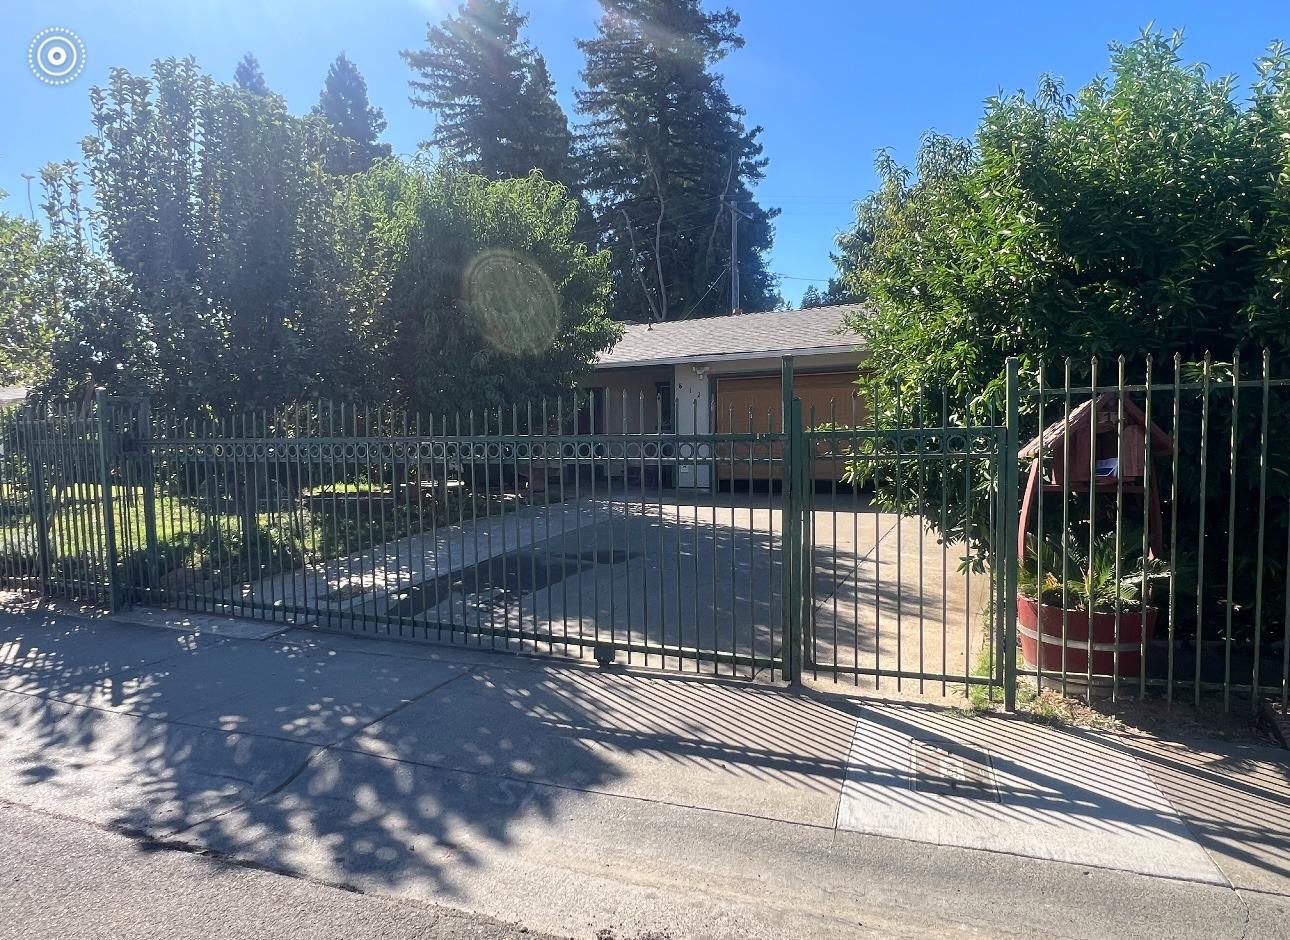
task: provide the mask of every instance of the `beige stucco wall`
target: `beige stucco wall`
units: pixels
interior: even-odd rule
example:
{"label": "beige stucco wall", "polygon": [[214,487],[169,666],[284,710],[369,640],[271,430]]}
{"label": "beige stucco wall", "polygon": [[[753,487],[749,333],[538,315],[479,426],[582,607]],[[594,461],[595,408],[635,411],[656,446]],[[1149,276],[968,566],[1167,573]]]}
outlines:
{"label": "beige stucco wall", "polygon": [[601,388],[605,390],[606,399],[605,403],[606,415],[604,430],[608,433],[655,433],[659,430],[658,423],[659,406],[656,382],[673,383],[673,366],[654,367],[595,371],[579,382],[580,389]]}

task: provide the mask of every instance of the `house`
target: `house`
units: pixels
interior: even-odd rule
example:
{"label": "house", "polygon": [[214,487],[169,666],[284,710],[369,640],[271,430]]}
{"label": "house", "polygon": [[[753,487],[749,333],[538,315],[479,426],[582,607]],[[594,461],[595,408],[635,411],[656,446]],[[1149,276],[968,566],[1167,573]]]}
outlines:
{"label": "house", "polygon": [[[839,305],[808,309],[628,325],[621,340],[594,363],[593,372],[581,382],[590,404],[579,418],[579,432],[688,434],[773,432],[782,429],[782,357],[794,357],[795,395],[802,400],[806,422],[852,424],[863,419],[863,408],[855,382],[863,353],[857,346],[858,337],[846,331],[843,320],[861,308],[857,305]],[[707,467],[678,467],[678,485],[708,487]]]}

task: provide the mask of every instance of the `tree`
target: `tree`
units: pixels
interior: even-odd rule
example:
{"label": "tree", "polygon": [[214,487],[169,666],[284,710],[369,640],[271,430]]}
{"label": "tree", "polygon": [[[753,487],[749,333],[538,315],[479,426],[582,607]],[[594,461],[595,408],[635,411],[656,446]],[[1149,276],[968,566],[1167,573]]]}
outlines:
{"label": "tree", "polygon": [[[84,140],[83,149],[97,207],[94,241],[102,244],[106,258],[86,261],[88,267],[108,263],[113,277],[124,279],[148,342],[148,361],[121,362],[118,372],[100,377],[109,388],[141,384],[177,408],[255,406],[287,400],[316,376],[318,356],[327,353],[312,342],[313,321],[305,314],[318,273],[313,245],[328,227],[322,213],[331,196],[319,164],[326,134],[319,121],[290,117],[282,99],[216,83],[199,73],[192,59],[155,62],[150,78],[112,69],[107,87],[91,91],[95,135]],[[81,229],[79,215],[67,200],[49,200],[50,223],[71,235]],[[72,385],[81,380],[82,362],[55,356],[53,380]]]}
{"label": "tree", "polygon": [[[666,320],[728,312],[732,305],[749,310],[772,309],[780,301],[764,257],[771,245],[773,212],[760,208],[750,192],[767,166],[758,138],[761,128],[744,126],[745,112],[731,102],[713,66],[744,42],[737,32],[739,18],[731,9],[707,14],[698,0],[604,0],[595,38],[578,43],[586,57],[585,90],[577,92],[578,111],[589,119],[579,134],[587,166],[587,183],[612,261],[615,283],[614,315],[625,320]],[[738,216],[740,298],[731,298],[725,287],[731,267],[731,223]]]}
{"label": "tree", "polygon": [[42,203],[50,233],[41,247],[33,294],[39,322],[48,344],[47,367],[41,371],[37,385],[38,394],[88,405],[98,387],[121,394],[145,394],[156,387],[155,345],[150,341],[146,312],[141,308],[126,276],[106,257],[90,249],[95,234],[81,196],[83,185],[74,163],[50,164],[41,173],[45,197]]}
{"label": "tree", "polygon": [[800,309],[807,309],[837,305],[855,303],[857,299],[856,295],[846,287],[841,277],[834,277],[829,279],[825,289],[821,290],[814,285],[809,286],[804,292],[800,304]]}
{"label": "tree", "polygon": [[[1279,364],[1290,350],[1290,67],[1290,54],[1278,43],[1262,58],[1248,103],[1237,98],[1231,78],[1210,79],[1203,66],[1181,62],[1181,38],[1148,31],[1130,45],[1113,45],[1110,73],[1069,96],[1056,79],[1043,79],[1038,94],[992,98],[973,141],[927,134],[912,171],[880,156],[880,188],[860,205],[855,229],[840,240],[843,281],[868,307],[851,325],[865,339],[870,379],[880,387],[884,426],[904,426],[920,417],[939,425],[944,391],[954,420],[987,418],[986,406],[999,403],[1006,358],[1017,355],[1028,377],[1044,369],[1051,386],[1069,358],[1074,383],[1088,380],[1091,357],[1102,357],[1104,371],[1123,355],[1127,382],[1142,383],[1147,356],[1154,356],[1157,388],[1172,382],[1174,354],[1181,356],[1184,381],[1195,377],[1195,362],[1211,351],[1223,361],[1235,350],[1269,349]],[[1209,446],[1220,452],[1234,441],[1233,474],[1214,471],[1203,486],[1192,455],[1178,466],[1180,545],[1196,545],[1199,525],[1212,533],[1225,531],[1229,486],[1241,519],[1259,513],[1259,408],[1243,407],[1233,429],[1233,408],[1214,408],[1207,422]],[[1206,597],[1220,600],[1249,637],[1258,559],[1249,540],[1238,541],[1230,592],[1224,571],[1205,570]],[[933,527],[941,514],[939,487],[897,488],[880,481],[880,498],[890,507],[923,514]],[[1267,544],[1284,546],[1290,527],[1285,509],[1290,483],[1282,473],[1269,481]],[[1180,398],[1180,438],[1195,443],[1200,436],[1199,395]],[[1276,421],[1269,431],[1269,454],[1290,453],[1290,427]],[[1284,577],[1264,597],[1269,610],[1283,609]],[[1273,414],[1290,407],[1290,394],[1274,388],[1269,397]],[[1025,435],[1038,430],[1038,415],[1023,413]],[[920,400],[932,413],[912,414]],[[1183,622],[1196,605],[1181,604]]]}
{"label": "tree", "polygon": [[419,51],[404,50],[400,55],[421,78],[411,80],[413,104],[434,111],[438,122],[428,143],[459,160],[466,169],[490,179],[522,178],[535,168],[549,180],[562,183],[572,194],[581,191],[567,119],[556,99],[545,62],[520,35],[527,19],[510,0],[466,0],[455,15],[427,28],[427,46]]}
{"label": "tree", "polygon": [[243,90],[257,95],[266,96],[271,93],[263,74],[258,59],[248,51],[239,62],[235,70],[234,80],[237,87]]}
{"label": "tree", "polygon": [[581,175],[574,153],[574,140],[566,115],[556,99],[555,88],[544,57],[534,53],[521,96],[520,111],[529,125],[529,137],[528,146],[533,167],[548,179],[563,184],[570,194],[578,196],[582,193]]}
{"label": "tree", "polygon": [[436,169],[385,159],[343,178],[327,174],[322,165],[330,135],[321,118],[289,116],[282,99],[216,83],[186,59],[158,61],[148,77],[113,69],[107,86],[91,91],[95,134],[83,143],[95,211],[82,208],[81,180],[72,164],[48,167],[44,174],[49,232],[35,281],[36,308],[51,337],[46,391],[79,397],[98,386],[115,393],[148,395],[185,417],[267,408],[316,397],[462,409],[563,390],[616,335],[603,310],[608,289],[604,259],[573,238],[579,202],[539,175],[494,183],[450,164]]}
{"label": "tree", "polygon": [[38,311],[40,289],[38,278],[42,247],[39,228],[37,224],[0,212],[0,386],[33,380],[43,371],[46,336]]}
{"label": "tree", "polygon": [[354,64],[342,52],[330,66],[319,101],[313,112],[325,120],[332,130],[333,138],[328,147],[325,165],[329,172],[345,175],[365,170],[377,159],[391,155],[391,147],[378,141],[387,125],[382,110],[370,106],[366,82]]}
{"label": "tree", "polygon": [[359,366],[371,382],[399,402],[435,416],[519,403],[565,392],[598,352],[611,345],[618,332],[605,313],[608,285],[605,255],[589,253],[575,236],[580,203],[536,172],[522,179],[491,181],[448,163],[435,168],[387,161],[347,180],[337,199],[335,252],[344,289],[333,302],[352,311],[355,345],[367,362]]}
{"label": "tree", "polygon": [[1128,46],[1113,46],[1110,74],[1069,97],[1054,79],[1045,79],[1037,96],[992,98],[974,142],[927,135],[912,171],[879,157],[880,189],[860,204],[856,228],[839,240],[845,285],[871,305],[874,314],[857,321],[877,366],[898,370],[906,382],[949,385],[957,398],[982,391],[1001,375],[1007,356],[1019,355],[1028,371],[1063,359],[1124,354],[1139,365],[1147,354],[1196,360],[1207,350],[1290,345],[1290,295],[1284,291],[1288,143],[1279,137],[1290,121],[1286,52],[1278,47],[1262,61],[1249,108],[1235,101],[1230,78],[1209,79],[1203,67],[1181,64],[1181,39],[1149,32]]}

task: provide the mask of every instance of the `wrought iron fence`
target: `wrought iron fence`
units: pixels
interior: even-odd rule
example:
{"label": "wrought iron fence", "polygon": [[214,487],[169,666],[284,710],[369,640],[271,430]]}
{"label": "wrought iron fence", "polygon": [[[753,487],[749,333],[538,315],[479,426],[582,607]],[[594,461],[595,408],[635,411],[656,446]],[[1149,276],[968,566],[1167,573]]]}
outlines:
{"label": "wrought iron fence", "polygon": [[786,360],[782,406],[762,414],[682,412],[680,402],[597,390],[528,405],[431,418],[393,410],[321,402],[215,419],[152,414],[146,401],[98,397],[93,409],[30,407],[0,415],[0,584],[113,606],[141,603],[259,617],[294,624],[752,678],[826,681],[938,694],[983,690],[1014,705],[1019,680],[1078,693],[1200,699],[1206,693],[1287,702],[1290,667],[1290,427],[1275,417],[1290,400],[1290,380],[1274,378],[1266,355],[1259,363],[1115,364],[1112,381],[1097,362],[1020,379],[1011,361],[1003,410],[929,394],[891,408],[876,388],[804,413]]}
{"label": "wrought iron fence", "polygon": [[1198,703],[1205,692],[1219,693],[1226,708],[1234,694],[1248,696],[1252,707],[1269,698],[1285,709],[1290,691],[1290,427],[1282,416],[1290,402],[1290,379],[1275,377],[1266,351],[1252,366],[1236,355],[1230,361],[1115,363],[1067,363],[1058,375],[1042,371],[1021,395],[1021,420],[1036,436],[1020,453],[1027,476],[1022,508],[1020,625],[1024,674],[1065,691],[1097,685],[1113,696],[1158,690],[1165,699],[1185,698]]}
{"label": "wrought iron fence", "polygon": [[[831,402],[826,415],[813,408],[808,414],[807,452],[813,463],[837,468],[808,494],[814,531],[809,543],[814,595],[810,642],[810,675],[858,685],[944,695],[978,685],[991,692],[1004,683],[1003,659],[994,653],[1007,642],[1008,624],[987,559],[1000,569],[1004,560],[996,533],[1015,520],[1001,519],[999,494],[1006,481],[1007,427],[997,421],[955,424],[947,394],[940,394],[937,408],[896,409],[905,420],[895,424],[872,386],[845,403]],[[969,409],[954,408],[955,415],[971,414]]]}
{"label": "wrought iron fence", "polygon": [[516,650],[613,659],[642,665],[731,675],[780,677],[784,668],[782,490],[761,482],[781,476],[783,433],[619,433],[575,424],[588,399],[578,394],[565,400],[431,419],[383,409],[321,403],[274,415],[262,413],[220,421],[161,420],[131,443],[129,485],[147,479],[157,535],[152,541],[124,541],[132,592],[143,602],[316,624],[330,628]]}
{"label": "wrought iron fence", "polygon": [[102,395],[94,407],[12,408],[0,414],[0,584],[59,598],[82,600],[111,606],[123,518],[113,499],[113,477],[119,472],[118,449],[114,446],[111,411]]}

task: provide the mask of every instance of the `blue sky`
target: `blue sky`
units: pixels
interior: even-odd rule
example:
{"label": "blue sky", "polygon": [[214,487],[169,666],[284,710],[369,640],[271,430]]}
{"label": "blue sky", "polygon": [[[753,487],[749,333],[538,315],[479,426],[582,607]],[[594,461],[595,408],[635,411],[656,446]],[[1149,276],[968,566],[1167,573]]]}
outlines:
{"label": "blue sky", "polygon": [[[737,0],[747,44],[721,65],[731,97],[748,109],[750,122],[763,125],[769,173],[757,193],[764,205],[782,208],[771,264],[789,301],[833,270],[828,258],[835,233],[849,224],[852,204],[872,189],[874,151],[889,146],[902,161],[911,158],[925,129],[969,135],[979,120],[984,99],[1000,90],[1032,89],[1043,71],[1062,76],[1073,89],[1106,68],[1108,41],[1130,41],[1146,23],[1186,30],[1186,56],[1249,83],[1254,58],[1276,37],[1290,41],[1290,8],[1282,2],[1190,3],[1084,2],[1080,4],[872,2],[868,0]],[[314,105],[328,64],[342,49],[357,63],[390,124],[386,137],[397,152],[410,153],[430,133],[432,116],[408,104],[407,71],[397,51],[423,43],[427,19],[440,19],[457,0],[47,0],[39,5],[6,0],[0,7],[0,138],[0,187],[10,194],[1,206],[11,212],[27,212],[25,173],[35,173],[44,162],[79,157],[79,139],[90,130],[88,92],[115,65],[142,72],[154,58],[192,54],[208,72],[229,80],[237,60],[246,50],[257,54],[270,85],[299,113]],[[582,62],[574,41],[592,35],[599,8],[595,0],[521,0],[530,15],[529,37],[548,58],[564,106],[571,110]],[[87,67],[77,82],[59,87],[44,86],[27,69],[27,46],[36,31],[60,25],[78,32],[87,50]]]}

